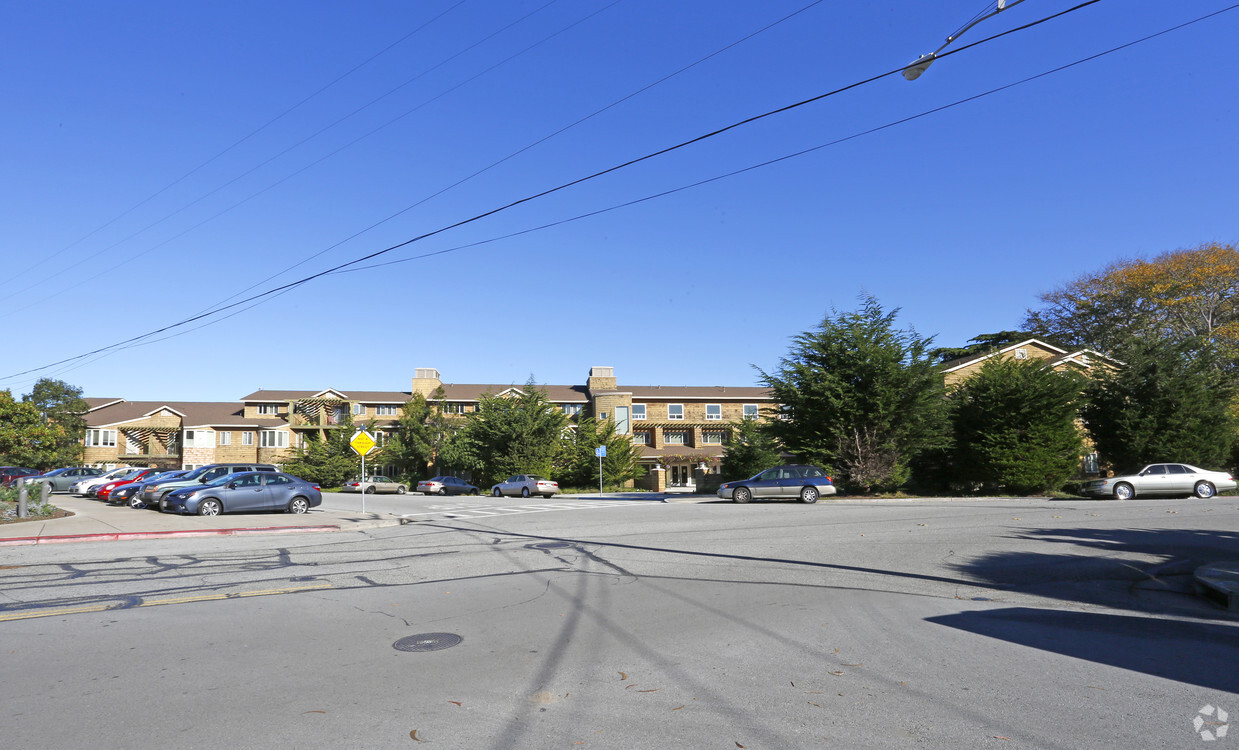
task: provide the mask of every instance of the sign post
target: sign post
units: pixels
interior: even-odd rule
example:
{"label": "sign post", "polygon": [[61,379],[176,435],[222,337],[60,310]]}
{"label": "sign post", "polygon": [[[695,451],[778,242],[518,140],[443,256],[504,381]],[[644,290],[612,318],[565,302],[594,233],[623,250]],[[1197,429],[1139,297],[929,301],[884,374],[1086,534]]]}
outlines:
{"label": "sign post", "polygon": [[376,442],[374,438],[371,434],[364,430],[359,429],[350,439],[349,444],[354,451],[361,456],[361,482],[358,486],[362,489],[361,496],[361,512],[365,513],[365,456],[375,448]]}
{"label": "sign post", "polygon": [[603,464],[602,460],[606,455],[606,445],[599,445],[596,450],[596,454],[599,459],[599,476],[600,498],[603,494]]}

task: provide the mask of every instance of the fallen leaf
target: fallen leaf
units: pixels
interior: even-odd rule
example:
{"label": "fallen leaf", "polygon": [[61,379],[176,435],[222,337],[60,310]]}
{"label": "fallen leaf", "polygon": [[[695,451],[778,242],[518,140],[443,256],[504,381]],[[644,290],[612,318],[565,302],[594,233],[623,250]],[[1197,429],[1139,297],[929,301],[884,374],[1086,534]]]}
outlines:
{"label": "fallen leaf", "polygon": [[927,525],[923,523],[918,523],[917,525],[923,527]]}
{"label": "fallen leaf", "polygon": [[1013,517],[1013,520],[1022,520],[1018,517]]}
{"label": "fallen leaf", "polygon": [[621,681],[627,681],[628,677],[626,673],[622,672],[618,672],[621,678]]}
{"label": "fallen leaf", "polygon": [[682,705],[675,708],[671,709],[672,711],[679,710],[680,710],[686,706],[684,705]]}
{"label": "fallen leaf", "polygon": [[424,740],[418,737],[417,734],[418,730],[415,729],[410,732],[410,737],[415,741],[419,742],[423,742]]}
{"label": "fallen leaf", "polygon": [[305,711],[302,715],[308,714],[309,713],[313,713],[324,714],[327,712],[320,710],[311,710],[309,711]]}
{"label": "fallen leaf", "polygon": [[808,701],[809,704],[817,707],[821,707],[820,705],[811,701]]}
{"label": "fallen leaf", "polygon": [[906,682],[905,681],[901,681],[900,684],[901,686],[905,686],[906,684]]}
{"label": "fallen leaf", "polygon": [[631,688],[635,686],[635,683],[632,683],[625,686],[625,688],[626,690]]}
{"label": "fallen leaf", "polygon": [[744,748],[746,747],[737,741],[735,743],[738,748]]}
{"label": "fallen leaf", "polygon": [[994,736],[995,739],[1006,740],[1010,740],[1010,738],[1009,737],[1001,736]]}
{"label": "fallen leaf", "polygon": [[448,701],[448,702],[462,707],[462,703],[459,701]]}
{"label": "fallen leaf", "polygon": [[644,690],[640,690],[636,692],[643,693],[649,693],[656,692],[660,689],[648,689]]}
{"label": "fallen leaf", "polygon": [[844,672],[842,671],[831,671],[827,673],[834,675],[839,676],[844,674]]}

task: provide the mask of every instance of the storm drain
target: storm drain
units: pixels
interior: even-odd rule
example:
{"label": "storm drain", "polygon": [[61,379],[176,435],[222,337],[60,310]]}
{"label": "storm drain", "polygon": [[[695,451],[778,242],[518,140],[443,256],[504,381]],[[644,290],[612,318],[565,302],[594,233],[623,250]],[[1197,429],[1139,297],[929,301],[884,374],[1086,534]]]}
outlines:
{"label": "storm drain", "polygon": [[443,650],[460,644],[463,640],[461,636],[450,633],[426,633],[403,637],[392,644],[394,649],[407,652],[421,652]]}
{"label": "storm drain", "polygon": [[526,545],[526,548],[543,550],[554,549],[572,548],[576,545],[570,542],[552,541],[550,542],[542,542]]}

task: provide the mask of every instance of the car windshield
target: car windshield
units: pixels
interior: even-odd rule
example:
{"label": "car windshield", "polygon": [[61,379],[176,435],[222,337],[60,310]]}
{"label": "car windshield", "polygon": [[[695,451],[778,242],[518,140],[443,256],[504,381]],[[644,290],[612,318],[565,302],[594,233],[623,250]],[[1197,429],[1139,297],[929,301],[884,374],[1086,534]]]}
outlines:
{"label": "car windshield", "polygon": [[211,487],[222,486],[238,479],[239,477],[248,472],[236,472],[238,473],[226,474],[202,485],[205,487]]}

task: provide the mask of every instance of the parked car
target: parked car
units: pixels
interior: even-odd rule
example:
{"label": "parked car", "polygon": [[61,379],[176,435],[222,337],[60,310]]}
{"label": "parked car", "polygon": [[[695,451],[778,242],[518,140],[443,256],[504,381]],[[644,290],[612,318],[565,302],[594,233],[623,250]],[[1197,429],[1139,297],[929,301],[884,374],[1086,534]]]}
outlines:
{"label": "parked car", "polygon": [[536,475],[517,474],[491,487],[491,495],[495,497],[508,496],[516,496],[529,497],[533,495],[541,495],[545,498],[549,498],[560,492],[558,483]]}
{"label": "parked car", "polygon": [[140,469],[128,466],[121,466],[96,476],[91,476],[80,479],[69,486],[69,492],[76,496],[89,496],[95,488],[116,479],[132,474]]}
{"label": "parked car", "polygon": [[1236,481],[1232,475],[1226,472],[1204,470],[1191,465],[1175,463],[1149,464],[1137,473],[1094,480],[1084,483],[1081,489],[1083,495],[1095,497],[1112,497],[1119,500],[1124,500],[1139,496],[1175,496],[1209,498],[1220,492],[1236,489]]}
{"label": "parked car", "polygon": [[750,478],[721,484],[717,492],[718,497],[731,500],[736,503],[747,503],[753,499],[770,499],[797,498],[806,503],[816,503],[820,496],[836,494],[836,488],[825,471],[818,467],[809,465],[782,465],[765,470]]}
{"label": "parked car", "polygon": [[283,511],[300,515],[321,504],[322,498],[319,486],[284,472],[249,471],[224,475],[206,484],[174,489],[160,500],[160,509],[165,512],[213,516],[228,512]]}
{"label": "parked car", "polygon": [[416,491],[426,494],[445,495],[479,495],[479,488],[468,483],[458,477],[442,475],[425,480],[419,481],[416,487]]}
{"label": "parked car", "polygon": [[92,496],[101,501],[108,502],[112,492],[121,487],[128,486],[135,483],[140,485],[146,479],[162,472],[157,469],[147,468],[140,469],[133,473],[112,480],[103,484],[96,484],[89,490]]}
{"label": "parked car", "polygon": [[156,508],[162,498],[172,491],[197,484],[206,484],[227,474],[254,471],[264,471],[273,472],[277,471],[275,466],[267,464],[252,464],[233,463],[229,464],[209,464],[190,471],[181,477],[144,485],[139,499],[148,508]]}
{"label": "parked car", "polygon": [[9,487],[15,486],[16,480],[23,477],[36,475],[42,473],[39,470],[22,467],[0,467],[0,486]]}
{"label": "parked car", "polygon": [[19,481],[29,485],[49,484],[52,492],[65,491],[74,483],[85,477],[95,477],[104,474],[102,469],[90,467],[67,467],[53,470],[42,474],[22,477]]}
{"label": "parked car", "polygon": [[394,493],[400,495],[406,494],[407,489],[405,485],[385,476],[375,475],[348,482],[342,487],[341,492],[362,492],[366,494],[383,493]]}
{"label": "parked car", "polygon": [[162,481],[170,481],[184,476],[190,472],[186,470],[174,470],[152,475],[130,484],[119,486],[112,491],[107,499],[110,504],[129,505],[137,510],[147,507],[141,497],[142,489],[148,484],[156,484]]}

